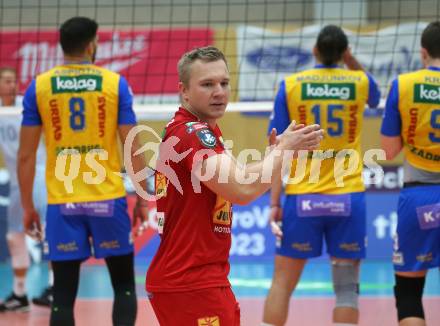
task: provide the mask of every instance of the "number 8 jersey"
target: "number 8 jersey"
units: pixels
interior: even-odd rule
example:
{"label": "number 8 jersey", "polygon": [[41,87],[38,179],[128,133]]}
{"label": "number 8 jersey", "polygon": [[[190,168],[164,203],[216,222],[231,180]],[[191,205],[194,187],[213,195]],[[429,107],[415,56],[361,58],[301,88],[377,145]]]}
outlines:
{"label": "number 8 jersey", "polygon": [[377,84],[370,75],[362,71],[356,71],[339,68],[335,65],[330,66],[318,65],[313,69],[303,71],[289,76],[282,81],[276,97],[274,110],[269,129],[276,128],[279,135],[283,132],[292,120],[302,124],[308,125],[316,123],[321,125],[325,132],[324,138],[318,151],[314,153],[314,158],[310,152],[308,157],[300,158],[293,161],[290,177],[286,189],[286,194],[320,193],[337,194],[364,191],[364,186],[361,178],[362,168],[362,157],[359,155],[359,161],[354,172],[343,179],[343,187],[338,186],[335,173],[335,157],[342,150],[353,150],[358,154],[360,154],[360,139],[364,109],[367,101],[370,107],[376,107],[380,98],[380,94]]}
{"label": "number 8 jersey", "polygon": [[24,100],[23,125],[42,125],[45,136],[47,153],[46,177],[49,205],[70,202],[82,202],[112,199],[125,196],[125,189],[120,175],[121,163],[117,137],[118,124],[135,124],[136,120],[132,108],[132,96],[125,79],[113,72],[91,64],[70,64],[56,67],[38,76],[28,88]]}

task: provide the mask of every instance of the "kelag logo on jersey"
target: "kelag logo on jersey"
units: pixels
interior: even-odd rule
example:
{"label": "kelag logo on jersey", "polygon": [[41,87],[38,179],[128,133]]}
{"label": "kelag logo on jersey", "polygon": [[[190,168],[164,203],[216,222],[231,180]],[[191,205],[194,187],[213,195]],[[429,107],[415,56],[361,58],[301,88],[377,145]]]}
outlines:
{"label": "kelag logo on jersey", "polygon": [[310,51],[305,51],[300,48],[290,47],[274,46],[272,47],[262,47],[248,53],[246,57],[251,64],[261,69],[272,71],[292,71],[301,66],[308,64],[312,57]]}
{"label": "kelag logo on jersey", "polygon": [[302,100],[340,100],[355,100],[355,84],[351,83],[303,83],[301,93]]}
{"label": "kelag logo on jersey", "polygon": [[66,93],[83,92],[102,91],[102,76],[92,75],[82,75],[74,77],[68,76],[55,76],[51,78],[52,94]]}
{"label": "kelag logo on jersey", "polygon": [[421,103],[440,104],[440,86],[436,85],[422,84],[415,84],[414,87],[414,102],[417,103]]}

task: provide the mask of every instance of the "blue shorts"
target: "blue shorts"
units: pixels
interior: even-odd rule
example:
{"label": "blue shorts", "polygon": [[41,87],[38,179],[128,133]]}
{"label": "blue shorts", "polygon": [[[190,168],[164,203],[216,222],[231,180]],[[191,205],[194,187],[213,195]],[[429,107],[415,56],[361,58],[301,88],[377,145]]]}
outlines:
{"label": "blue shorts", "polygon": [[440,185],[426,186],[417,186],[402,189],[399,197],[398,208],[398,221],[396,235],[394,241],[393,263],[395,271],[419,271],[440,266]]}
{"label": "blue shorts", "polygon": [[45,258],[52,261],[75,260],[86,259],[92,255],[97,258],[102,258],[127,254],[133,252],[133,242],[131,230],[131,223],[127,211],[127,202],[125,197],[117,199],[93,202],[60,204],[56,204],[48,205],[46,227],[45,231],[44,250]]}
{"label": "blue shorts", "polygon": [[276,254],[301,259],[306,259],[320,256],[322,252],[323,239],[325,238],[328,255],[338,258],[359,259],[365,258],[366,250],[366,208],[364,192],[337,195],[319,194],[287,195],[284,203],[282,224],[283,236],[280,243],[277,247]]}

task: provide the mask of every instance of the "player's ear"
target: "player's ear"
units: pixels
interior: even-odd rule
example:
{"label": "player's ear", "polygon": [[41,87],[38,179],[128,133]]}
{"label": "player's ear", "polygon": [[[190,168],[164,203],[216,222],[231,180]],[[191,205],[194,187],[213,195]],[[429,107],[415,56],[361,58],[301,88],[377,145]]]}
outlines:
{"label": "player's ear", "polygon": [[429,54],[427,50],[425,48],[421,47],[420,52],[421,59],[424,66],[425,67],[427,66],[427,62],[429,58]]}
{"label": "player's ear", "polygon": [[93,53],[94,53],[95,47],[94,40],[91,41],[87,44],[86,51],[87,56],[92,57]]}
{"label": "player's ear", "polygon": [[319,58],[319,52],[316,45],[313,47],[313,48],[312,52],[315,57],[315,58]]}
{"label": "player's ear", "polygon": [[178,85],[179,93],[179,94],[181,101],[186,102],[187,102],[188,97],[187,93],[188,89],[183,82],[180,81]]}

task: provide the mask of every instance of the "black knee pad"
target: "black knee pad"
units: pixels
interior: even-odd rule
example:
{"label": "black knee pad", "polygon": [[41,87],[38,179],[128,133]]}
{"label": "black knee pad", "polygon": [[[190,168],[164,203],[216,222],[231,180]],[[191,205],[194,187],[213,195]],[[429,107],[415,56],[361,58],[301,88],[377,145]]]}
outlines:
{"label": "black knee pad", "polygon": [[396,306],[398,314],[398,320],[400,321],[405,318],[414,317],[425,319],[422,301],[423,291],[424,291],[425,277],[406,277],[395,275],[395,282],[394,291],[396,302]]}

